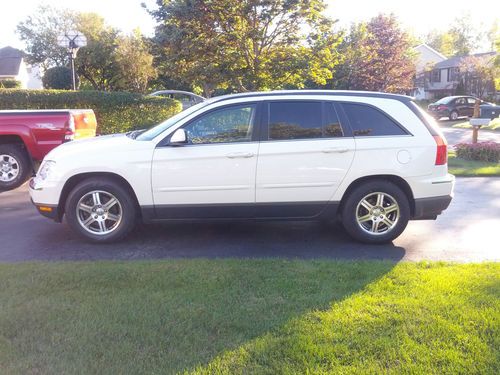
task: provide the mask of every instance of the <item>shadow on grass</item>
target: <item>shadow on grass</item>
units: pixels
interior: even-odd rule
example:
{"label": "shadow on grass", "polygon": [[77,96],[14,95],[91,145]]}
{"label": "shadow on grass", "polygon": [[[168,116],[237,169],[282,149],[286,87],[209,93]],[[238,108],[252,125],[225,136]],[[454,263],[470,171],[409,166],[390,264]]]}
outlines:
{"label": "shadow on grass", "polygon": [[[124,263],[109,262],[0,265],[0,346],[0,372],[15,373],[148,373],[173,373],[206,364],[222,353],[233,350],[251,340],[279,329],[287,322],[312,311],[327,309],[333,303],[346,299],[389,272],[394,266],[395,262],[353,262],[314,260],[252,259],[208,260],[198,259]],[[394,249],[397,254],[405,254],[401,249]]]}

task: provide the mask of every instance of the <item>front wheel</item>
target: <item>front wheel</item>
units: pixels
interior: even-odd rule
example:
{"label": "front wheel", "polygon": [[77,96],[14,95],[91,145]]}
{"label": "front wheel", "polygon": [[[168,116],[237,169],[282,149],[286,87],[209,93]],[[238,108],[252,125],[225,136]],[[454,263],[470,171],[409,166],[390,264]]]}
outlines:
{"label": "front wheel", "polygon": [[32,169],[30,159],[25,150],[20,146],[12,144],[0,144],[0,191],[11,190],[17,188],[25,182],[29,176]]}
{"label": "front wheel", "polygon": [[71,228],[78,234],[87,240],[100,243],[111,242],[117,241],[123,238],[131,231],[135,224],[136,211],[136,207],[135,203],[127,189],[117,182],[113,180],[101,179],[96,179],[92,178],[84,181],[79,184],[71,191],[66,202],[65,211],[67,221]]}
{"label": "front wheel", "polygon": [[381,180],[376,180],[365,183],[355,188],[349,195],[344,203],[342,213],[342,222],[345,229],[353,238],[362,242],[374,244],[384,243],[392,241],[400,235],[406,227],[410,216],[410,209],[408,199],[405,194],[399,187],[392,183]]}

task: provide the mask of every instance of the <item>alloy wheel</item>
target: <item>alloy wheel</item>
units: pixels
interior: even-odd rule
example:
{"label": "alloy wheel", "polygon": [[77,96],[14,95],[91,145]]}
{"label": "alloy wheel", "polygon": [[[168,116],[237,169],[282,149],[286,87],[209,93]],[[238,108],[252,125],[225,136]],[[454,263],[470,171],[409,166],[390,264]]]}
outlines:
{"label": "alloy wheel", "polygon": [[19,174],[20,170],[19,162],[11,155],[6,154],[2,154],[0,157],[0,181],[6,182],[10,182],[15,180]]}
{"label": "alloy wheel", "polygon": [[356,207],[356,222],[363,231],[372,235],[381,235],[389,232],[396,226],[400,216],[400,210],[397,201],[389,194],[381,192],[373,192],[363,197]]}
{"label": "alloy wheel", "polygon": [[76,207],[76,211],[78,222],[86,231],[96,235],[105,235],[110,233],[117,229],[121,222],[123,213],[121,204],[117,198],[112,194],[108,192],[100,190],[96,190],[87,193],[80,199]]}

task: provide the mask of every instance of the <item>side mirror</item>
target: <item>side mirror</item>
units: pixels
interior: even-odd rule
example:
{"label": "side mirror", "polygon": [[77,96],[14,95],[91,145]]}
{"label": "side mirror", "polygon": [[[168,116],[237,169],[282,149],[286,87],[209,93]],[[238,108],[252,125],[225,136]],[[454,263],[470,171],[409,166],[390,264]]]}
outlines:
{"label": "side mirror", "polygon": [[177,129],[170,138],[169,145],[172,146],[180,146],[184,145],[188,143],[186,131],[185,130],[181,128],[182,129]]}

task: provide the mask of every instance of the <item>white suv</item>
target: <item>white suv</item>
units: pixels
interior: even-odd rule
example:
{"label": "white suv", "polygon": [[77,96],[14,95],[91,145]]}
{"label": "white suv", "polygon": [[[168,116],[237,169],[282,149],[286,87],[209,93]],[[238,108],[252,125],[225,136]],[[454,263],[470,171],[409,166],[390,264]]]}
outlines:
{"label": "white suv", "polygon": [[432,120],[409,97],[382,93],[329,91],[280,91],[276,92],[248,93],[216,97],[193,106],[149,130],[106,136],[63,144],[47,155],[30,187],[32,200],[41,214],[60,222],[64,214],[72,229],[87,239],[97,242],[109,242],[123,238],[133,228],[136,221],[246,219],[269,220],[327,220],[340,218],[347,232],[357,240],[370,243],[389,242],[402,233],[410,219],[434,219],[450,204],[455,178],[447,172],[447,144]]}

